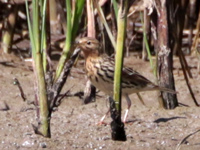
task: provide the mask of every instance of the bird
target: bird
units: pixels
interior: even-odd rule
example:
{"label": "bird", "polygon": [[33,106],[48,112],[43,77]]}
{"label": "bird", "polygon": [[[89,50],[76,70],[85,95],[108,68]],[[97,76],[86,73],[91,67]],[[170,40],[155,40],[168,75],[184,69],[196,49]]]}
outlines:
{"label": "bird", "polygon": [[[85,66],[86,74],[88,78],[95,87],[106,94],[111,97],[113,96],[113,85],[114,81],[115,63],[115,59],[114,57],[103,54],[100,53],[101,48],[101,44],[100,43],[97,39],[90,37],[83,37],[78,40],[76,46],[81,49],[83,53],[85,61]],[[127,108],[124,115],[123,122],[126,123],[127,115],[128,117],[128,112],[131,106],[131,101],[129,97],[130,94],[134,93],[138,93],[144,91],[151,91],[155,90],[164,91],[171,93],[176,93],[174,90],[163,87],[156,85],[136,71],[135,71],[131,68],[124,66],[123,66],[122,70],[121,85],[122,93],[121,95],[126,98],[127,104]],[[106,113],[101,119],[99,124],[102,124],[104,119],[108,115],[109,111],[106,112]]]}

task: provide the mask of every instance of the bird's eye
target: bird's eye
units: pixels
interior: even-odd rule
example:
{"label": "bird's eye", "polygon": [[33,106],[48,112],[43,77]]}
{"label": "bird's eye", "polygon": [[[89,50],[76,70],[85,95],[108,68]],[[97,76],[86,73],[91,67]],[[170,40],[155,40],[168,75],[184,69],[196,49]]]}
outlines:
{"label": "bird's eye", "polygon": [[90,45],[92,43],[89,41],[87,41],[87,44]]}

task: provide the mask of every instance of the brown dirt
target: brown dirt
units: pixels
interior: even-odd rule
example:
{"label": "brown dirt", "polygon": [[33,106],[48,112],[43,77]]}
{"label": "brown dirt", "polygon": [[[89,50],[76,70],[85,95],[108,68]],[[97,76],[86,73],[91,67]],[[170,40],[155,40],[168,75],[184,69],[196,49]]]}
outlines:
{"label": "brown dirt", "polygon": [[[175,67],[174,71],[177,91],[179,92],[178,97],[179,102],[191,106],[189,107],[179,107],[174,110],[166,110],[159,108],[157,92],[144,92],[141,94],[145,102],[146,106],[143,106],[135,95],[131,95],[133,105],[132,106],[128,118],[132,122],[125,125],[127,140],[126,142],[121,142],[111,141],[110,125],[97,126],[96,124],[108,108],[108,102],[105,101],[106,97],[102,92],[98,94],[102,97],[97,97],[96,102],[86,105],[82,105],[82,101],[77,97],[71,97],[65,98],[63,102],[56,112],[53,113],[51,123],[52,138],[47,138],[34,134],[32,127],[32,124],[36,124],[36,112],[34,106],[30,105],[23,101],[19,95],[19,91],[16,85],[13,84],[13,78],[15,77],[20,81],[28,100],[33,101],[34,99],[34,77],[33,72],[28,69],[31,64],[26,62],[21,61],[15,57],[8,58],[4,56],[0,56],[1,62],[7,62],[7,64],[3,63],[0,64],[0,110],[0,149],[25,149],[33,150],[45,148],[54,150],[73,149],[92,149],[96,150],[101,149],[129,150],[158,149],[174,150],[180,141],[189,134],[198,130],[200,126],[200,109],[195,107],[188,90],[182,73],[178,59],[175,58]],[[77,72],[84,67],[80,64],[78,68],[74,68],[65,86],[63,92],[69,89],[73,86],[71,90],[72,93],[83,90],[86,82],[85,76]],[[152,81],[155,79],[149,66],[149,62],[145,62],[130,56],[127,63],[135,69]],[[188,56],[187,61],[188,61],[194,76],[194,78],[190,80],[196,97],[199,98],[200,94],[199,93],[200,86],[199,81],[199,76],[195,67],[197,64],[197,59]],[[191,149],[195,150],[200,149],[200,144],[199,139],[200,133],[196,133],[196,134],[187,139],[185,143],[181,145],[181,150],[187,150]],[[109,124],[112,120],[108,116],[105,121]],[[126,104],[123,100],[123,108],[127,107]],[[6,111],[6,103],[10,109]]]}

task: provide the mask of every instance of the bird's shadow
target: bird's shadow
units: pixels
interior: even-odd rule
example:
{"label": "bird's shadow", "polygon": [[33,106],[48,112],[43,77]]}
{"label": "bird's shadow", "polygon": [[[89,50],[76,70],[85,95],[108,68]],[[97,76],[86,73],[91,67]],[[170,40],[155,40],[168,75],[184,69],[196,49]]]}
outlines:
{"label": "bird's shadow", "polygon": [[140,119],[131,119],[133,120],[128,120],[124,123],[127,124],[131,124],[135,122],[142,122],[142,120]]}
{"label": "bird's shadow", "polygon": [[0,64],[1,65],[8,67],[16,68],[16,66],[11,62],[1,61]]}
{"label": "bird's shadow", "polygon": [[186,117],[174,116],[176,117],[164,118],[160,118],[155,120],[154,123],[168,122],[169,121],[177,119],[186,119]]}

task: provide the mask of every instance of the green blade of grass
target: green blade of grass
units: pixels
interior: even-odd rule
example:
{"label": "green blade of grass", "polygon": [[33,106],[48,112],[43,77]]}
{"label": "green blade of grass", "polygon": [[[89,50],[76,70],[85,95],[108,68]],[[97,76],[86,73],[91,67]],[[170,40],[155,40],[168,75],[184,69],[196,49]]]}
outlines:
{"label": "green blade of grass", "polygon": [[33,32],[31,24],[30,16],[28,6],[28,1],[26,0],[25,2],[26,6],[26,10],[28,23],[29,36],[30,38],[32,49],[32,55],[34,59],[35,57],[35,40],[33,34]]}
{"label": "green blade of grass", "polygon": [[47,0],[44,0],[42,11],[42,21],[41,36],[41,43],[42,43],[40,48],[41,50],[42,52],[44,47],[43,44],[45,41],[45,35],[46,31],[45,33],[46,29],[45,27],[46,25],[46,10]]}
{"label": "green blade of grass", "polygon": [[86,0],[80,0],[76,1],[76,3],[75,8],[72,21],[72,40],[74,40],[79,26],[80,22],[84,7],[85,1]]}
{"label": "green blade of grass", "polygon": [[42,59],[44,72],[48,71],[47,70],[47,65],[46,52],[47,46],[46,39],[47,41],[46,26],[46,12],[47,4],[47,0],[44,0],[42,4],[42,8],[41,12],[42,14],[41,18],[42,16],[42,20],[41,24],[42,22],[41,33],[41,48],[40,48],[42,55]]}
{"label": "green blade of grass", "polygon": [[112,2],[114,9],[116,19],[117,17],[118,19],[118,5],[116,1],[117,0],[113,0],[110,2]]}
{"label": "green blade of grass", "polygon": [[[78,24],[79,24],[82,13],[83,8],[84,6],[85,0],[83,0],[77,1],[76,7],[74,8],[78,9],[73,12],[75,12],[74,14],[75,16],[73,17],[71,12],[71,4],[70,0],[66,0],[67,14],[67,32],[65,46],[64,48],[60,59],[58,65],[56,72],[55,78],[54,80],[56,81],[60,75],[63,69],[64,65],[66,61],[69,57],[69,53],[71,48],[71,43],[75,38],[76,33],[78,28]],[[72,18],[74,19],[71,19]]]}
{"label": "green blade of grass", "polygon": [[40,33],[39,20],[40,16],[39,18],[39,0],[34,0],[33,3],[32,12],[33,10],[33,29],[32,27],[33,32],[33,36],[35,40],[35,49],[36,53],[40,51],[40,43],[41,45],[40,40]]}
{"label": "green blade of grass", "polygon": [[67,26],[66,39],[65,44],[61,57],[59,61],[58,66],[56,71],[55,80],[56,81],[60,75],[62,71],[67,58],[70,56],[68,55],[71,47],[72,29],[71,31],[72,27],[71,29],[71,19],[72,15],[71,10],[71,2],[70,0],[66,0],[67,16]]}

